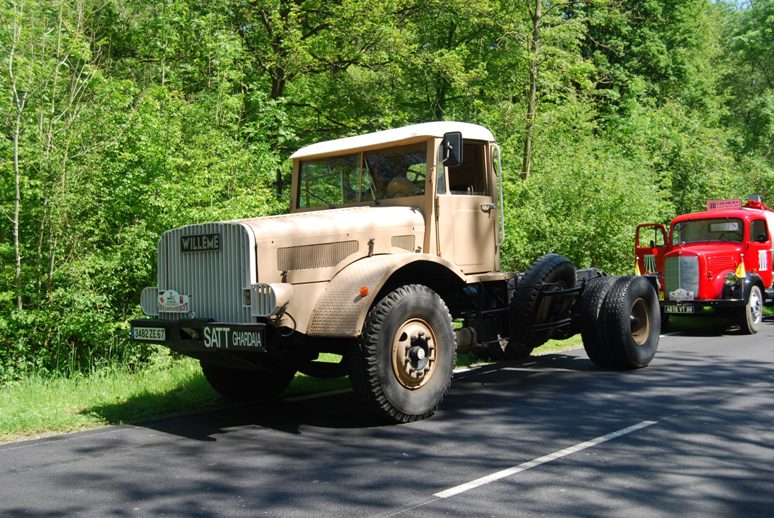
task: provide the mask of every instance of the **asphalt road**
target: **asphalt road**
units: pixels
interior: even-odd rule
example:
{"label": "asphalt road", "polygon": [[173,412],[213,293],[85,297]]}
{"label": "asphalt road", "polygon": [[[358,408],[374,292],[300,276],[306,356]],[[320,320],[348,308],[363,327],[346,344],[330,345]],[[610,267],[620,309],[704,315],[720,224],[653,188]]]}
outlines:
{"label": "asphalt road", "polygon": [[92,515],[101,516],[456,516],[774,516],[774,321],[768,320],[758,335],[684,333],[663,337],[657,357],[649,368],[631,372],[605,371],[595,368],[580,350],[459,373],[441,411],[429,420],[408,425],[380,426],[358,410],[351,392],[316,399],[278,403],[269,407],[250,406],[133,426],[119,427],[0,446],[0,516]]}

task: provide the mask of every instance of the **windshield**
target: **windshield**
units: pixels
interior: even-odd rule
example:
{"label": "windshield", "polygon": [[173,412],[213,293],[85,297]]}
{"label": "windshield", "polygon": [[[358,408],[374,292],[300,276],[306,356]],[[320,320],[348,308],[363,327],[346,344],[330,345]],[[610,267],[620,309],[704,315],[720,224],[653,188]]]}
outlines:
{"label": "windshield", "polygon": [[742,242],[743,238],[743,220],[726,218],[716,218],[714,219],[705,219],[685,221],[677,223],[673,226],[672,233],[672,241],[674,245],[682,243],[695,243],[713,241],[738,242]]}
{"label": "windshield", "polygon": [[425,188],[427,143],[415,144],[316,160],[302,161],[299,167],[298,200],[297,204],[298,208],[332,207],[357,203],[424,194]]}

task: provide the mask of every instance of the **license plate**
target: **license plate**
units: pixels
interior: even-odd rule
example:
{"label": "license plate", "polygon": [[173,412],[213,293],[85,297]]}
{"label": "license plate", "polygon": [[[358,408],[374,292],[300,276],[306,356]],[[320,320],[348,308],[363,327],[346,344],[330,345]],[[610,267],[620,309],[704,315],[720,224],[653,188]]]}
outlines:
{"label": "license plate", "polygon": [[204,327],[204,344],[206,348],[223,349],[246,349],[260,351],[265,351],[264,338],[264,330],[262,327],[232,326],[220,326],[215,325]]}
{"label": "license plate", "polygon": [[695,312],[695,308],[692,306],[665,306],[665,313],[682,314],[691,314]]}
{"label": "license plate", "polygon": [[165,328],[145,327],[135,327],[132,331],[133,338],[136,340],[155,341],[166,341],[166,332]]}

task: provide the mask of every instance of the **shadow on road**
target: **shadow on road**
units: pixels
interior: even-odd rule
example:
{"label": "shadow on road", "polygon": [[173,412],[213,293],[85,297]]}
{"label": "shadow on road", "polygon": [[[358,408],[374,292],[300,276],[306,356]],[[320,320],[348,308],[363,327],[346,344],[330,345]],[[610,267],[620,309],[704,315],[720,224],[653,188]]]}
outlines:
{"label": "shadow on road", "polygon": [[[172,417],[148,419],[138,418],[134,424],[199,441],[215,441],[214,437],[245,426],[256,426],[298,436],[304,426],[331,429],[359,429],[384,427],[385,423],[368,413],[351,392],[337,390],[335,394],[297,401],[294,397],[251,404],[233,404],[217,399],[201,412],[194,409],[174,409],[179,391],[163,394],[143,394],[122,403],[103,405],[87,408],[83,412],[101,416],[112,424],[121,424],[127,406],[158,408],[168,408]],[[665,353],[657,354],[656,361],[660,365],[639,371],[619,371],[597,367],[580,351],[568,354],[560,353],[535,356],[522,360],[482,366],[455,375],[452,390],[443,407],[448,412],[454,412],[453,403],[459,403],[459,413],[464,414],[472,399],[475,408],[497,408],[500,397],[530,397],[530,391],[552,390],[556,386],[554,380],[568,375],[568,371],[587,378],[586,387],[610,385],[609,390],[640,390],[636,383],[655,370],[671,369],[669,364],[659,360]],[[743,336],[726,322],[715,323],[707,319],[679,319],[679,326],[670,329],[671,335],[688,337]],[[466,394],[466,384],[499,389],[498,385],[507,386],[507,392],[496,394],[475,392],[471,395]],[[700,369],[695,371],[695,376],[682,376],[678,384],[692,387],[692,378],[706,383],[708,373]],[[774,316],[764,317],[763,327],[774,326]],[[192,390],[200,389],[198,385],[207,383],[202,377],[193,381]],[[644,391],[653,389],[652,380],[640,388]],[[706,357],[699,355],[698,363],[709,363]],[[187,414],[181,417],[175,412]]]}

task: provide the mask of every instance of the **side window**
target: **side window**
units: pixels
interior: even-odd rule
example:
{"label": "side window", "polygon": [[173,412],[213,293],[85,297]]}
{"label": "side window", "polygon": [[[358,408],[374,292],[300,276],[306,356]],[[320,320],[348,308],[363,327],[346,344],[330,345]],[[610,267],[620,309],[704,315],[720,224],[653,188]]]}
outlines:
{"label": "side window", "polygon": [[768,234],[765,220],[755,220],[750,223],[750,240],[762,243],[768,241]]}
{"label": "side window", "polygon": [[652,227],[640,227],[636,235],[637,239],[635,247],[639,248],[650,247],[652,248],[657,247],[665,246],[664,234],[659,226],[654,226]]}
{"label": "side window", "polygon": [[485,143],[465,140],[463,148],[463,163],[456,167],[448,168],[449,182],[451,194],[474,195],[488,195],[485,152],[486,148]]}

